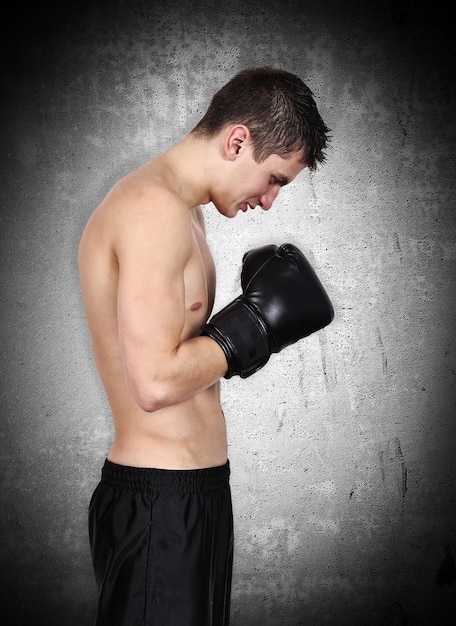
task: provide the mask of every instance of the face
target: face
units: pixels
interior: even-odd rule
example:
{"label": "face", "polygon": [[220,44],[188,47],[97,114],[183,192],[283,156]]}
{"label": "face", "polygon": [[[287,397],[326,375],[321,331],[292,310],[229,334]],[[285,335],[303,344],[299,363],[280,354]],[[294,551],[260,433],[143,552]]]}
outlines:
{"label": "face", "polygon": [[239,150],[238,157],[234,163],[227,184],[227,188],[218,202],[214,202],[221,213],[230,218],[235,216],[239,211],[246,212],[257,207],[265,211],[270,209],[281,188],[292,181],[306,167],[299,160],[299,155],[294,155],[289,158],[283,158],[274,154],[259,163],[253,158],[253,151],[251,143],[245,143]]}

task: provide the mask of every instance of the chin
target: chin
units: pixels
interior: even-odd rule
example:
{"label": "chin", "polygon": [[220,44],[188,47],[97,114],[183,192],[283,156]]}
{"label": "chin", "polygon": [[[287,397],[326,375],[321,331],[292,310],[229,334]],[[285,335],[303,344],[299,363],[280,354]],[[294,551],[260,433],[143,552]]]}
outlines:
{"label": "chin", "polygon": [[240,209],[238,208],[232,209],[225,207],[218,207],[216,206],[218,212],[225,217],[231,219],[235,217],[238,213]]}

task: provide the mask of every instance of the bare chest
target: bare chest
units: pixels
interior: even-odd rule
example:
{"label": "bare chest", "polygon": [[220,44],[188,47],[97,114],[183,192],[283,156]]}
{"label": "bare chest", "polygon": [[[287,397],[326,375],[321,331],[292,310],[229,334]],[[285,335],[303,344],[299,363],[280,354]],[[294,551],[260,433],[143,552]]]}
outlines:
{"label": "bare chest", "polygon": [[212,256],[204,234],[200,227],[195,223],[193,227],[192,240],[193,238],[192,252],[191,256],[186,266],[184,274],[185,298],[185,314],[186,318],[185,325],[186,329],[189,334],[194,334],[205,323],[211,312],[213,306],[215,295],[215,268]]}

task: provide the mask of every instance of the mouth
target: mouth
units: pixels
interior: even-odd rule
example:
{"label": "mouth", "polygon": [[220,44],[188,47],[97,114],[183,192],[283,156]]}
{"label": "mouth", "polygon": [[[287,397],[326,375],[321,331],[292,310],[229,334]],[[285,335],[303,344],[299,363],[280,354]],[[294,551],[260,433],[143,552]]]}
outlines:
{"label": "mouth", "polygon": [[253,210],[254,208],[256,208],[249,203],[247,202],[242,205],[241,209],[244,213],[248,211],[249,208]]}

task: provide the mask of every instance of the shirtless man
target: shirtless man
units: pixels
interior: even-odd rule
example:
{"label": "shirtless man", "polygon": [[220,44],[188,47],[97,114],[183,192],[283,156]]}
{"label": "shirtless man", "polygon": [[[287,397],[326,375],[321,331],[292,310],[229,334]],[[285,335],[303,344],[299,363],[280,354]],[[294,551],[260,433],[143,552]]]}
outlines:
{"label": "shirtless man", "polygon": [[[228,219],[250,208],[269,210],[281,187],[294,179],[306,167],[313,169],[323,161],[328,129],[321,120],[309,89],[296,77],[285,72],[264,68],[242,72],[217,93],[201,123],[178,144],[120,180],[92,214],[78,248],[81,284],[95,360],[112,410],[115,437],[90,504],[89,527],[93,562],[99,593],[96,626],[228,626],[233,542],[226,427],[219,396],[219,379],[237,374],[245,378],[265,364],[271,354],[332,321],[332,306],[314,274],[294,247],[267,246],[243,261],[255,267],[242,270],[254,275],[260,265],[272,263],[270,274],[262,277],[254,289],[265,294],[263,322],[244,302],[238,302],[208,322],[215,295],[215,269],[206,240],[201,204],[211,204]],[[267,328],[269,289],[281,290],[281,309],[289,311],[272,334]],[[300,290],[306,291],[305,302],[317,302],[310,315],[292,301]],[[286,279],[292,265],[297,276]],[[277,314],[269,310],[272,326]]]}

